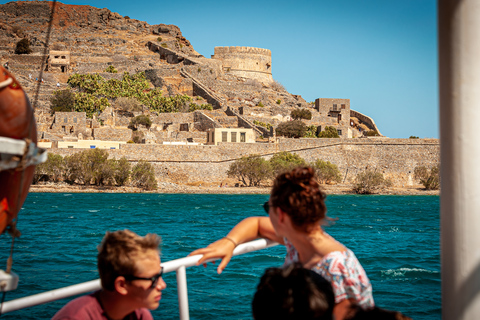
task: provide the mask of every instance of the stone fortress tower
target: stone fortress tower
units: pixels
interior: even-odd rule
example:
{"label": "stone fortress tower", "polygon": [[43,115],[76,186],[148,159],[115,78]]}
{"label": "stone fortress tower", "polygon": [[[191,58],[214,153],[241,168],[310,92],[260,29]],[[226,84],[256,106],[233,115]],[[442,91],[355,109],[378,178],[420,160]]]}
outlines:
{"label": "stone fortress tower", "polygon": [[273,81],[271,67],[271,51],[267,49],[248,47],[235,47],[214,47],[214,54],[211,58],[222,62],[222,66],[223,72],[233,74],[238,76],[257,80],[263,82],[269,83]]}

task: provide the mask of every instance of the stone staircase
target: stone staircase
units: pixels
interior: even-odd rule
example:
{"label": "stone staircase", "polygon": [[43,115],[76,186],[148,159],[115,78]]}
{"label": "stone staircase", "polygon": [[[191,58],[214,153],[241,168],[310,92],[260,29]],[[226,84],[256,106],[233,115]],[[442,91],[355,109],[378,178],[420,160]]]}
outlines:
{"label": "stone staircase", "polygon": [[[205,86],[197,79],[190,74],[183,68],[181,68],[181,75],[192,80],[194,87],[194,93],[201,96],[207,100],[211,105],[217,106],[217,110],[222,110],[224,116],[214,116],[216,115],[208,116],[217,121],[224,127],[244,127],[253,129],[257,136],[270,137],[270,132],[265,128],[255,125],[250,121],[242,116],[235,110],[227,106],[225,100],[219,96],[211,90]],[[237,118],[234,122],[233,118]]]}
{"label": "stone staircase", "polygon": [[202,110],[203,113],[217,122],[223,127],[230,128],[237,128],[238,126],[238,118],[235,116],[230,116],[226,115],[224,111],[218,110],[214,110],[210,111],[206,110]]}

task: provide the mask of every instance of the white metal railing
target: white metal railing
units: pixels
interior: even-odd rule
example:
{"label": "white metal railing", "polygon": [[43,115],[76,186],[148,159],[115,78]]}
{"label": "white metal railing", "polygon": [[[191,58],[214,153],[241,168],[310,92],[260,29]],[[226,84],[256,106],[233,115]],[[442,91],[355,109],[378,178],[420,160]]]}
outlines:
{"label": "white metal railing", "polygon": [[[50,291],[26,297],[4,302],[0,310],[2,314],[58,300],[76,295],[82,294],[101,289],[100,279],[90,281]],[[189,320],[188,294],[186,276],[186,268],[196,265],[197,262],[203,255],[194,255],[162,263],[164,269],[164,273],[176,272],[180,320]],[[238,245],[233,252],[234,256],[240,255],[278,245],[278,243],[264,239],[258,239],[253,241]],[[216,260],[212,259],[207,262]]]}

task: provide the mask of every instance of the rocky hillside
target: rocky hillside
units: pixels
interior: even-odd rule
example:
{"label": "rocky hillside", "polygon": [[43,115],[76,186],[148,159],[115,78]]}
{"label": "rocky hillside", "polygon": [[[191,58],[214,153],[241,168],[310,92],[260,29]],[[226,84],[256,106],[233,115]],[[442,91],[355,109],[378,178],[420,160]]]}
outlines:
{"label": "rocky hillside", "polygon": [[[106,10],[83,5],[66,5],[57,2],[49,44],[45,52],[45,45],[49,21],[53,2],[39,1],[18,1],[0,5],[0,60],[2,65],[7,61],[11,71],[23,85],[31,100],[33,100],[37,82],[35,80],[50,50],[70,51],[70,66],[68,71],[64,73],[45,69],[38,102],[37,118],[40,123],[49,124],[53,119],[49,116],[50,98],[58,83],[64,89],[68,78],[72,73],[98,73],[107,77],[121,77],[124,71],[132,73],[144,71],[152,86],[161,88],[165,96],[184,94],[195,96],[202,102],[206,101],[221,111],[210,115],[216,122],[232,125],[256,127],[257,136],[267,134],[267,131],[253,124],[253,120],[275,125],[286,119],[292,110],[299,107],[312,108],[312,106],[299,96],[290,94],[277,82],[263,83],[256,80],[239,77],[226,72],[212,59],[207,59],[196,52],[177,26],[160,24],[153,25]],[[16,43],[23,38],[29,38],[31,45],[32,53],[19,55],[14,54]],[[107,66],[113,66],[118,70],[118,74],[104,73]],[[308,125],[317,123],[306,121]]]}

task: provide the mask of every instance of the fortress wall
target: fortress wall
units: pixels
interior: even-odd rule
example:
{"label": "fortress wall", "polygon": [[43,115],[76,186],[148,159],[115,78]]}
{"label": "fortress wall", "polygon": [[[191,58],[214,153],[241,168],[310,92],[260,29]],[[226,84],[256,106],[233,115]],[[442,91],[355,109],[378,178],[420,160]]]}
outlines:
{"label": "fortress wall", "polygon": [[270,82],[272,81],[271,60],[271,51],[267,49],[248,47],[215,47],[212,59],[222,60],[222,63],[224,72],[230,73],[238,76]]}
{"label": "fortress wall", "polygon": [[188,113],[161,113],[161,115],[157,116],[155,116],[151,115],[150,117],[152,121],[152,123],[157,124],[170,123],[168,122],[177,123],[189,123],[194,122],[194,114],[195,113],[192,112]]}
{"label": "fortress wall", "polygon": [[359,112],[350,109],[350,116],[355,117],[358,119],[362,122],[367,124],[367,126],[373,130],[376,130],[381,136],[381,134],[372,118],[369,117]]}
{"label": "fortress wall", "polygon": [[196,65],[198,62],[184,54],[175,51],[168,48],[165,48],[160,45],[156,43],[151,42],[147,42],[147,47],[152,51],[159,54],[161,60],[165,60],[167,63],[172,64],[177,64],[183,61],[185,65],[186,64],[191,65]]}
{"label": "fortress wall", "polygon": [[[337,165],[346,181],[352,183],[357,173],[369,169],[384,173],[386,178],[392,178],[395,186],[407,186],[413,184],[413,172],[416,167],[422,165],[430,167],[439,163],[439,155],[440,145],[438,140],[432,139],[390,139],[374,138],[368,139],[280,139],[278,144],[258,143],[253,144],[229,143],[221,143],[217,146],[203,145],[194,146],[188,145],[141,145],[131,144],[121,145],[120,149],[108,150],[112,158],[120,158],[124,156],[133,163],[143,159],[151,162],[154,166],[159,180],[169,182],[220,181],[226,178],[226,172],[231,163],[240,157],[258,153],[268,159],[274,154],[281,151],[289,151],[298,154],[309,162],[318,159],[329,161]],[[49,151],[65,156],[82,150],[80,149],[50,149]]]}

